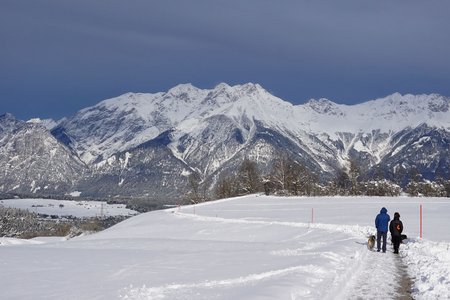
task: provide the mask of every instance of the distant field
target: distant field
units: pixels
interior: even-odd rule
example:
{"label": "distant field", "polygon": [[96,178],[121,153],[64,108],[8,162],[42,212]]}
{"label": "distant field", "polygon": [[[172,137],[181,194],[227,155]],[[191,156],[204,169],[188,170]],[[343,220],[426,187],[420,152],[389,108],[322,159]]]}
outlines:
{"label": "distant field", "polygon": [[124,204],[110,204],[100,201],[79,201],[63,200],[41,199],[12,199],[8,200],[0,200],[0,206],[22,209],[41,214],[64,216],[72,216],[80,218],[87,217],[98,217],[121,216],[129,216],[137,214],[137,212],[126,208]]}

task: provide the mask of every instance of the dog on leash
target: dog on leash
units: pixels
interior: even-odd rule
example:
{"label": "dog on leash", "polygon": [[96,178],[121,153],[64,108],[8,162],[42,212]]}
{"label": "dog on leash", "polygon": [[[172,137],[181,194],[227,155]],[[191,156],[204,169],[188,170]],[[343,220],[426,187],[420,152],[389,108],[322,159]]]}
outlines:
{"label": "dog on leash", "polygon": [[375,239],[376,241],[375,235],[372,235],[368,236],[367,248],[372,251],[375,245]]}

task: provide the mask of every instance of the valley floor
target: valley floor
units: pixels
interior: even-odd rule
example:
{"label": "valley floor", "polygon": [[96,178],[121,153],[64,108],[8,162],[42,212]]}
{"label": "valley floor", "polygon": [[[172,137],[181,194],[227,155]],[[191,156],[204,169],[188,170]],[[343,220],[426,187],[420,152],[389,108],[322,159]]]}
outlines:
{"label": "valley floor", "polygon": [[[0,294],[7,299],[272,299],[399,299],[412,296],[416,299],[450,299],[450,235],[445,228],[449,228],[450,200],[442,198],[389,198],[347,197],[287,198],[253,195],[245,197],[222,200],[203,204],[141,214],[99,233],[66,241],[55,240],[47,241],[38,240],[28,241],[0,239],[0,264],[2,268]],[[400,255],[393,254],[390,245],[387,253],[371,252],[366,247],[367,235],[376,233],[373,224],[375,216],[384,205],[390,214],[399,211],[409,239],[407,244],[401,245]],[[419,204],[424,206],[424,239],[419,239]],[[412,280],[412,290],[407,289]]]}

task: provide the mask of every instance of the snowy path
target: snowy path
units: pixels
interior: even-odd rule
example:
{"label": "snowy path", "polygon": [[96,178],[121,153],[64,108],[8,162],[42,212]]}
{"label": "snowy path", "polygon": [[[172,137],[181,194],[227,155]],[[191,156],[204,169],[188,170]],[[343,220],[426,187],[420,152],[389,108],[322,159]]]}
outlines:
{"label": "snowy path", "polygon": [[[347,284],[346,288],[342,292],[339,299],[411,299],[410,288],[411,290],[411,282],[409,278],[402,268],[402,263],[400,257],[394,255],[391,251],[387,251],[387,253],[369,252],[360,260]],[[406,283],[409,286],[401,286]]]}

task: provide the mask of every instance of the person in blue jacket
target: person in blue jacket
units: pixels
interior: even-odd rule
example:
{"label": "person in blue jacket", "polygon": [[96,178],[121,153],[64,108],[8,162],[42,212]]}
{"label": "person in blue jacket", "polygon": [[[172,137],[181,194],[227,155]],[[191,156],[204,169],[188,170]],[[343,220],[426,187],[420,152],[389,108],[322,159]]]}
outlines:
{"label": "person in blue jacket", "polygon": [[[377,252],[381,252],[380,251],[381,248],[384,254],[386,251],[386,245],[387,233],[389,228],[388,225],[390,220],[390,216],[387,214],[387,210],[384,206],[380,211],[380,212],[376,217],[375,221],[375,225],[377,230]],[[382,248],[380,247],[381,242],[381,238],[383,238],[383,241]]]}

